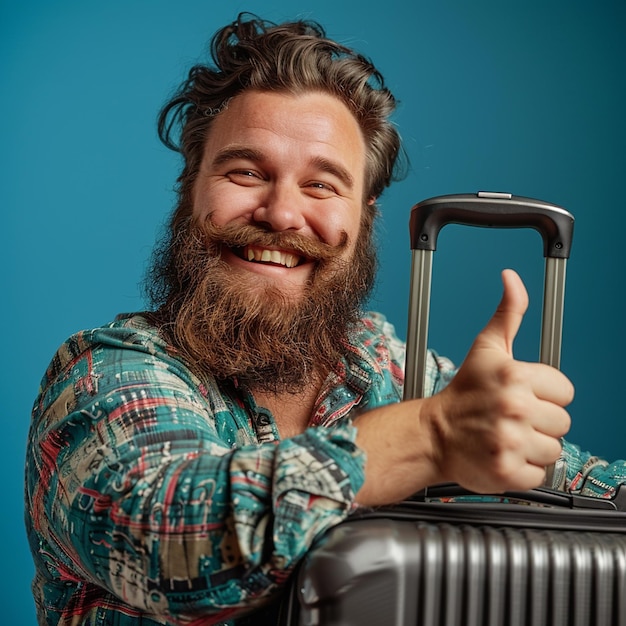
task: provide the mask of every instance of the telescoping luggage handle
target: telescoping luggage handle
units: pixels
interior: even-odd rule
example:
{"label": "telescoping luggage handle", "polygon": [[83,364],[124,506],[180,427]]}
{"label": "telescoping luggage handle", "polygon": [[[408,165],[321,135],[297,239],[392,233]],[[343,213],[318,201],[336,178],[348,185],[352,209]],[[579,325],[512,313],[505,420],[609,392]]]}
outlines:
{"label": "telescoping luggage handle", "polygon": [[[446,224],[454,223],[464,225],[501,228],[534,228],[543,238],[545,263],[544,293],[539,361],[559,368],[560,364],[566,265],[571,249],[574,221],[573,215],[561,207],[539,200],[515,196],[507,193],[479,192],[475,194],[444,195],[418,202],[411,210],[410,231],[412,258],[404,395],[405,400],[424,396],[433,253],[436,249],[438,234]],[[548,468],[546,485],[551,478],[551,468]]]}

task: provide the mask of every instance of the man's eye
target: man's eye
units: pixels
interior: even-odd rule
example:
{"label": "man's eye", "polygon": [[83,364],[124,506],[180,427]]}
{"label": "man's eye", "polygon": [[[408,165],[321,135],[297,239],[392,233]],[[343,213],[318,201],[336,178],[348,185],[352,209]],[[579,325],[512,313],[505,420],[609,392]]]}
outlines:
{"label": "man's eye", "polygon": [[311,181],[307,186],[317,195],[324,196],[331,195],[336,193],[336,189],[330,184],[319,181]]}
{"label": "man's eye", "polygon": [[238,175],[246,177],[257,177],[257,176],[253,171],[247,170],[236,170],[229,173],[232,175]]}
{"label": "man's eye", "polygon": [[233,182],[242,183],[250,183],[258,181],[263,179],[259,173],[252,170],[231,170],[227,175]]}

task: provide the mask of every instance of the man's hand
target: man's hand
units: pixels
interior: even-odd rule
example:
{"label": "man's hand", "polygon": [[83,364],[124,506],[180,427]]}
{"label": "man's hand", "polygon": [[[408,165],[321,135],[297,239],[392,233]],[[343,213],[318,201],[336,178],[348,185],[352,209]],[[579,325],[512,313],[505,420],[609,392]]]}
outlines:
{"label": "man's hand", "polygon": [[411,400],[365,413],[354,421],[358,431],[357,443],[367,452],[366,481],[357,495],[358,503],[376,505],[399,500],[430,484],[452,481],[478,493],[495,493],[510,489],[529,489],[543,484],[546,466],[554,462],[560,454],[560,438],[569,430],[570,418],[565,408],[572,400],[574,391],[571,382],[558,370],[545,364],[521,362],[514,360],[512,346],[528,304],[527,292],[519,276],[510,269],[503,273],[504,294],[494,316],[476,339],[459,371],[447,388],[430,398]]}
{"label": "man's hand", "polygon": [[527,292],[519,276],[510,269],[503,273],[504,294],[496,312],[484,330],[479,334],[459,371],[449,386],[438,396],[441,406],[433,425],[439,454],[436,458],[442,477],[477,492],[497,492],[506,489],[529,489],[543,483],[545,466],[552,463],[558,458],[561,448],[559,440],[569,429],[570,418],[564,407],[572,401],[574,391],[572,384],[561,372],[545,364],[520,362],[513,359],[513,343],[528,305]]}

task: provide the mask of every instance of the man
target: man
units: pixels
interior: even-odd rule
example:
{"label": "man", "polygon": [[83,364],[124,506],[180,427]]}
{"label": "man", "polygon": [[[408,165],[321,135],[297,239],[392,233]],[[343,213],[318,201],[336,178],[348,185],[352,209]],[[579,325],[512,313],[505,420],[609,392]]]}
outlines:
{"label": "man", "polygon": [[76,334],[61,347],[47,371],[34,407],[27,463],[27,525],[37,572],[33,586],[40,624],[216,624],[249,614],[252,623],[273,623],[260,615],[316,538],[357,508],[398,501],[429,484],[451,480],[480,493],[532,488],[543,482],[545,466],[558,460],[557,478],[565,488],[608,496],[625,474],[622,465],[610,466],[559,440],[568,429],[573,386],[561,373],[544,365],[515,362],[511,346],[526,307],[526,292],[517,274],[505,271],[503,301],[457,373],[446,359],[429,354],[429,398],[400,402],[404,348],[383,316],[360,311],[374,279],[372,232],[378,198],[391,182],[400,152],[400,138],[389,120],[395,102],[375,68],[364,58],[330,40],[318,25],[301,22],[276,26],[243,16],[217,33],[211,45],[215,67],[197,66],[159,116],[161,139],[184,155],[178,205],[147,282],[154,309],[150,313],[122,316],[104,327]]}

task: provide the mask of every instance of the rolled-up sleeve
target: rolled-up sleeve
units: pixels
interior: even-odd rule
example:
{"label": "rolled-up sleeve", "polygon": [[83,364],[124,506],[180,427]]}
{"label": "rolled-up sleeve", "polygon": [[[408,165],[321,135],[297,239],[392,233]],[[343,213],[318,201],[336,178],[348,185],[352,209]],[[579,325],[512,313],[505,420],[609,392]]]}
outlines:
{"label": "rolled-up sleeve", "polygon": [[610,462],[583,450],[582,448],[564,440],[561,456],[556,465],[554,487],[582,495],[606,498],[613,498],[618,488],[626,482],[626,460],[617,460]]}

